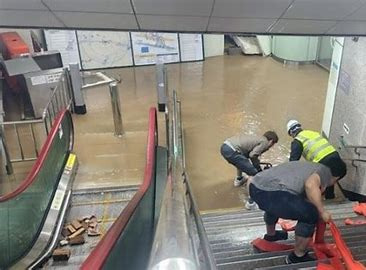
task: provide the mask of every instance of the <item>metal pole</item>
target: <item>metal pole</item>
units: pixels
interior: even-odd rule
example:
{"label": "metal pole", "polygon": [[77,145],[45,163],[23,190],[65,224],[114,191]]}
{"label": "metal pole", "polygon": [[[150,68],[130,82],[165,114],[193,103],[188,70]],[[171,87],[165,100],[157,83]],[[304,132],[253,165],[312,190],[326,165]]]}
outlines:
{"label": "metal pole", "polygon": [[[0,136],[3,152],[4,150],[4,154],[6,162],[5,167],[6,165],[6,170],[8,175],[12,175],[13,173],[13,168],[10,157],[9,153],[5,139],[3,129],[4,128],[3,125],[1,125],[0,130]],[[2,167],[2,164],[1,165]]]}
{"label": "metal pole", "polygon": [[167,85],[166,84],[166,68],[163,63],[159,64],[156,64],[156,74],[157,90],[158,102],[158,106],[159,112],[164,112],[167,101],[166,90]]}
{"label": "metal pole", "polygon": [[111,99],[112,110],[114,123],[115,131],[115,136],[119,137],[123,135],[123,131],[122,120],[120,105],[119,94],[118,87],[116,82],[110,82],[109,87]]}

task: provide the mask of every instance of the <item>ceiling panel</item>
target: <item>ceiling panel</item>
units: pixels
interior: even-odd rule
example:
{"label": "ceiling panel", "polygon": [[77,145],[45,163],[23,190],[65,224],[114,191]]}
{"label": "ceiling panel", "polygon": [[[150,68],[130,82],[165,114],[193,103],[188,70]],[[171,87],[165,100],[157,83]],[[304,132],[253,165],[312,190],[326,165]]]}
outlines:
{"label": "ceiling panel", "polygon": [[126,14],[133,13],[129,0],[43,0],[49,6],[51,10],[56,11],[69,11],[90,12],[97,12],[124,13]]}
{"label": "ceiling panel", "polygon": [[301,0],[295,0],[294,2],[284,15],[282,18],[305,19],[313,19],[317,20],[321,19],[328,20],[340,20],[353,12],[358,8],[365,2],[362,0]]}
{"label": "ceiling panel", "polygon": [[124,14],[98,13],[92,13],[70,12],[55,12],[56,15],[64,22],[67,27],[73,28],[104,29],[134,30],[138,29],[136,21],[134,15]]}
{"label": "ceiling panel", "polygon": [[137,17],[141,30],[154,30],[159,31],[157,30],[166,31],[184,31],[201,32],[206,30],[207,25],[209,17],[197,17],[175,16],[164,16],[142,15],[137,15]]}
{"label": "ceiling panel", "polygon": [[47,11],[22,10],[0,10],[0,26],[5,27],[9,26],[10,27],[62,27],[62,24],[57,20],[53,14]]}
{"label": "ceiling panel", "polygon": [[208,31],[213,32],[244,32],[249,33],[253,32],[262,33],[267,32],[267,29],[277,20],[273,19],[257,19],[235,18],[222,18],[212,17],[209,24]]}
{"label": "ceiling panel", "polygon": [[354,13],[346,17],[345,20],[362,20],[366,21],[366,4],[361,7],[362,8],[357,9]]}
{"label": "ceiling panel", "polygon": [[336,24],[336,21],[329,21],[325,20],[321,21],[313,20],[297,20],[281,19],[271,28],[270,32],[273,33],[299,34],[323,34],[329,30],[330,28]]}
{"label": "ceiling panel", "polygon": [[332,28],[327,32],[327,34],[342,35],[366,35],[366,21],[343,21],[338,23]]}
{"label": "ceiling panel", "polygon": [[29,10],[27,9],[34,10],[47,10],[47,9],[41,2],[41,0],[0,0],[0,9],[14,9]]}
{"label": "ceiling panel", "polygon": [[213,3],[213,0],[153,0],[132,0],[134,5],[136,14],[161,15],[177,15],[200,16],[208,16],[210,15]]}
{"label": "ceiling panel", "polygon": [[236,0],[216,0],[214,5],[213,16],[220,17],[225,17],[260,18],[279,18],[289,6],[293,0],[244,0],[240,1]]}

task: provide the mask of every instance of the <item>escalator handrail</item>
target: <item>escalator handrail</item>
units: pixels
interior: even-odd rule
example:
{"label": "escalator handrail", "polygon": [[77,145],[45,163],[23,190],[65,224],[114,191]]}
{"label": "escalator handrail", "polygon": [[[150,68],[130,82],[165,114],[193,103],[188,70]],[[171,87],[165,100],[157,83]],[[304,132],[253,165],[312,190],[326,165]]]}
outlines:
{"label": "escalator handrail", "polygon": [[150,108],[149,113],[149,122],[146,157],[146,164],[144,174],[144,180],[139,189],[128,204],[123,210],[121,214],[91,253],[81,266],[81,269],[85,270],[94,269],[101,269],[118,239],[128,223],[144,195],[152,183],[152,180],[154,176],[154,171],[157,141],[157,119],[156,108]]}
{"label": "escalator handrail", "polygon": [[[43,164],[47,157],[52,145],[54,138],[58,136],[59,128],[65,116],[68,115],[70,116],[68,109],[65,109],[59,113],[55,119],[54,123],[48,136],[47,137],[45,142],[36,161],[32,167],[30,172],[28,173],[26,177],[20,184],[16,189],[0,197],[0,203],[13,199],[27,189],[37,178],[37,176],[42,167]],[[73,146],[73,140],[70,140],[70,146],[69,150],[71,151]]]}

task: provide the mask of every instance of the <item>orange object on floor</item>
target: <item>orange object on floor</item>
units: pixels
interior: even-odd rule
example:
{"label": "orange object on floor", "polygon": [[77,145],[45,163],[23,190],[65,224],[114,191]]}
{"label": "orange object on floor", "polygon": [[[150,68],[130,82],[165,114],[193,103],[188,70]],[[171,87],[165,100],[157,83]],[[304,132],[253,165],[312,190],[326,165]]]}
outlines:
{"label": "orange object on floor", "polygon": [[284,231],[294,231],[295,229],[295,227],[297,223],[297,221],[293,220],[281,219],[281,217],[278,221],[278,223]]}
{"label": "orange object on floor", "polygon": [[254,247],[263,252],[269,252],[280,251],[291,250],[295,247],[293,245],[283,244],[284,243],[271,242],[261,238],[254,239],[251,243]]}
{"label": "orange object on floor", "polygon": [[332,221],[328,224],[330,224],[330,229],[333,235],[334,240],[337,247],[345,264],[347,269],[350,270],[366,270],[366,267],[359,262],[354,259],[349,249],[344,241],[341,236],[340,232],[334,223]]}
{"label": "orange object on floor", "polygon": [[353,205],[353,209],[355,213],[365,216],[366,216],[366,203],[355,203],[357,204]]}
{"label": "orange object on floor", "polygon": [[366,219],[354,219],[349,218],[345,219],[345,224],[348,225],[365,225],[366,223]]}
{"label": "orange object on floor", "polygon": [[[19,57],[20,55],[30,53],[28,46],[17,32],[3,32],[5,33],[0,33],[0,48],[2,48],[2,55],[3,53],[4,60],[7,60]],[[19,92],[21,88],[20,87],[17,81],[15,76],[9,76],[5,71],[5,78],[9,88],[16,92]]]}

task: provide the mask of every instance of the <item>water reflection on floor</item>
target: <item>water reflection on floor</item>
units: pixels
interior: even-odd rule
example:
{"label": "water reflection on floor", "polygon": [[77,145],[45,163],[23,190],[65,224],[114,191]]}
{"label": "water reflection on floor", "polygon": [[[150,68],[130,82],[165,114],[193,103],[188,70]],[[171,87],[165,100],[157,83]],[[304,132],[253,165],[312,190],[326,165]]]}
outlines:
{"label": "water reflection on floor", "polygon": [[[251,134],[260,134],[269,129],[277,131],[280,137],[279,143],[263,156],[263,160],[275,163],[285,161],[289,152],[290,138],[286,133],[285,126],[288,119],[295,118],[301,121],[306,128],[320,130],[328,77],[328,73],[315,65],[306,65],[295,68],[288,68],[270,58],[265,58],[258,56],[224,56],[207,59],[203,62],[168,65],[169,88],[177,90],[182,103],[182,115],[185,132],[187,167],[197,201],[201,210],[222,208],[241,207],[243,199],[246,195],[243,188],[233,188],[234,169],[220,156],[219,149],[224,139],[238,132],[245,132]],[[113,129],[107,89],[102,92],[88,90],[86,101],[88,108],[88,118],[81,116],[75,117],[77,130],[76,149],[81,161],[80,174],[75,186],[126,184],[141,183],[144,169],[148,108],[156,105],[155,72],[154,66],[107,70],[106,74],[122,77],[120,88],[123,119],[126,136],[121,141],[113,137]],[[160,114],[160,144],[166,143],[162,134],[164,126],[163,117]],[[88,125],[85,119],[93,119],[94,124]]]}

